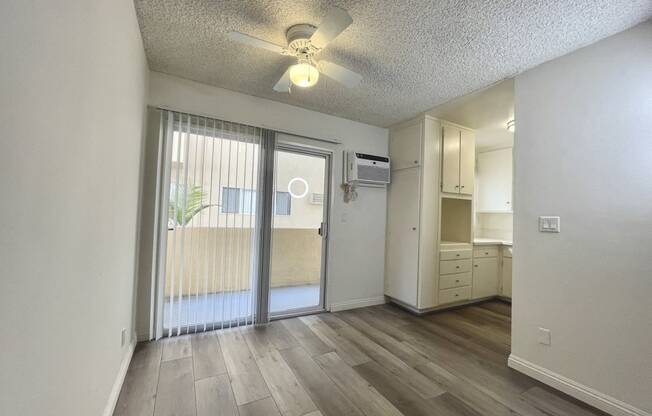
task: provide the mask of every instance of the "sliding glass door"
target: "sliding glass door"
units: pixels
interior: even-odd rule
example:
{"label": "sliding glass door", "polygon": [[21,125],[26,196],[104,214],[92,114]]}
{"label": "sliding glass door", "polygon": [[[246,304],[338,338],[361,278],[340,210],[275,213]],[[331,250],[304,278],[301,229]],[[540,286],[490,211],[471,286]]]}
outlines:
{"label": "sliding glass door", "polygon": [[329,155],[296,147],[278,146],[276,151],[275,166],[275,185],[271,256],[270,295],[270,313],[275,316],[323,309],[327,218],[328,197]]}
{"label": "sliding glass door", "polygon": [[177,113],[168,113],[167,128],[169,140],[167,144],[169,193],[163,292],[163,328],[166,335],[171,335],[250,323],[253,319],[256,251],[255,244],[257,213],[258,172],[260,152],[261,129]]}
{"label": "sliding glass door", "polygon": [[330,158],[328,154],[285,145],[276,147],[275,133],[262,129],[169,111],[164,111],[161,120],[161,180],[159,202],[159,218],[156,321],[157,336],[170,336],[266,321],[271,316],[294,314],[323,309]]}

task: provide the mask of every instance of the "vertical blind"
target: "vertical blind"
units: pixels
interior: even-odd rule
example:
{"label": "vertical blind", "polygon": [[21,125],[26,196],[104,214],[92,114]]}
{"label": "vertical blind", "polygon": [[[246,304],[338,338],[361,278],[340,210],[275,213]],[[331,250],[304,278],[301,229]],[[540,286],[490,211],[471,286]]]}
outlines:
{"label": "vertical blind", "polygon": [[[163,111],[163,132],[167,148],[165,162],[169,164],[169,189],[168,218],[165,247],[165,270],[160,273],[159,282],[163,287],[163,334],[169,336],[253,323],[258,291],[258,258],[262,204],[260,173],[263,169],[261,154],[262,129],[244,125],[169,111]],[[289,205],[281,203],[277,209],[290,210]]]}

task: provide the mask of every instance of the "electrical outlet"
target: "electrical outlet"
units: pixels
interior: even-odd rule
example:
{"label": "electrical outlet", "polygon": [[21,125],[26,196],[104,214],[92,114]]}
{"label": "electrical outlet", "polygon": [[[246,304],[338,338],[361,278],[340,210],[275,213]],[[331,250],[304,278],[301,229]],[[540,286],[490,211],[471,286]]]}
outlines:
{"label": "electrical outlet", "polygon": [[538,343],[544,345],[551,345],[551,334],[549,329],[539,327],[538,330]]}
{"label": "electrical outlet", "polygon": [[127,332],[126,328],[123,328],[121,332],[121,346],[124,347],[126,343],[127,339]]}

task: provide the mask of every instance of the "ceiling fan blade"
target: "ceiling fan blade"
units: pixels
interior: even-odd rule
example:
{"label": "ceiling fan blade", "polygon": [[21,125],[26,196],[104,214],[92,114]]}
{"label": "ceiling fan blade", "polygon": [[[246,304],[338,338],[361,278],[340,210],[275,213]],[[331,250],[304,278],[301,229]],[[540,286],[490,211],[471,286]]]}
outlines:
{"label": "ceiling fan blade", "polygon": [[255,37],[238,32],[229,32],[227,35],[231,40],[252,46],[268,50],[273,52],[282,53],[284,50],[284,48],[280,46],[260,39]]}
{"label": "ceiling fan blade", "polygon": [[289,92],[290,84],[291,84],[290,75],[290,68],[288,68],[278,81],[272,89],[278,92]]}
{"label": "ceiling fan blade", "polygon": [[311,44],[318,48],[323,48],[331,41],[347,28],[353,21],[347,11],[336,7],[333,7],[327,14],[311,37]]}
{"label": "ceiling fan blade", "polygon": [[341,83],[349,88],[353,88],[357,86],[362,80],[362,76],[359,74],[341,66],[327,61],[320,61],[318,65],[320,72],[329,77]]}

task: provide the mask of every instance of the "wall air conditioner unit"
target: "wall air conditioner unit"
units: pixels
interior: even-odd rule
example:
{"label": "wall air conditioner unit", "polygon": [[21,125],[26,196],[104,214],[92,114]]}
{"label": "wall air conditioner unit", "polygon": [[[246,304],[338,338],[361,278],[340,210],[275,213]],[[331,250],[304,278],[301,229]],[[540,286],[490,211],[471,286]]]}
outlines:
{"label": "wall air conditioner unit", "polygon": [[372,155],[351,151],[347,153],[347,182],[354,185],[367,186],[383,186],[390,183],[390,160],[388,157]]}
{"label": "wall air conditioner unit", "polygon": [[310,204],[317,205],[323,205],[324,195],[323,193],[312,193],[310,196],[310,201],[309,199]]}

